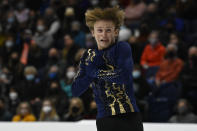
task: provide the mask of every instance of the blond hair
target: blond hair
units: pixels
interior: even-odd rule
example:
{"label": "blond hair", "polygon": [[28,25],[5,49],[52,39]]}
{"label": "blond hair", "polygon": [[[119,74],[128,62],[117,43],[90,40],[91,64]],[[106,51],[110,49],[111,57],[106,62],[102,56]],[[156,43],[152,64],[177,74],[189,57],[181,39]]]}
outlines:
{"label": "blond hair", "polygon": [[37,69],[33,66],[26,66],[24,70],[24,75],[31,73],[35,75],[37,74]]}
{"label": "blond hair", "polygon": [[[59,115],[57,114],[54,103],[49,99],[45,99],[43,102],[44,104],[45,101],[49,101],[51,105],[52,109],[49,115],[50,118],[53,118]],[[46,113],[43,112],[43,110],[41,110],[39,119],[40,121],[44,121],[47,116]]]}
{"label": "blond hair", "polygon": [[106,9],[96,8],[91,10],[87,10],[85,14],[86,25],[88,26],[90,30],[93,30],[95,22],[101,20],[108,20],[113,22],[115,26],[116,29],[120,29],[120,26],[123,24],[124,20],[124,11],[119,8],[119,6],[116,6],[112,8],[104,8]]}
{"label": "blond hair", "polygon": [[32,112],[32,111],[31,107],[29,103],[25,101],[26,102],[21,102],[18,106],[16,110],[17,115],[20,115],[21,106],[24,104],[28,105],[27,106],[28,113],[31,114]]}

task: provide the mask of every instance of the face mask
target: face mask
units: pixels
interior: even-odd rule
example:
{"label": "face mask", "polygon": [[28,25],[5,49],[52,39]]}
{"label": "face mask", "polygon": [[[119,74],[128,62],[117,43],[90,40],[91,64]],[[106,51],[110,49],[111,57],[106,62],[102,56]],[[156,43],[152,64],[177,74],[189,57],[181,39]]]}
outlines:
{"label": "face mask", "polygon": [[169,58],[174,58],[176,55],[177,54],[173,51],[169,51],[166,53],[166,57]]}
{"label": "face mask", "polygon": [[43,112],[48,113],[52,110],[51,106],[45,106],[42,108]]}
{"label": "face mask", "polygon": [[0,76],[1,79],[7,79],[7,75],[5,73],[1,73]]}
{"label": "face mask", "polygon": [[21,115],[24,115],[28,112],[27,109],[21,109],[20,112]]}
{"label": "face mask", "polygon": [[99,1],[97,0],[92,0],[91,3],[94,7],[95,6],[97,5]]}
{"label": "face mask", "polygon": [[117,5],[118,4],[117,0],[111,0],[110,4],[112,7]]}
{"label": "face mask", "polygon": [[79,109],[78,107],[73,107],[72,110],[73,113],[78,113]]}
{"label": "face mask", "polygon": [[181,115],[186,114],[188,110],[186,106],[180,106],[182,107],[178,107],[178,113]]}
{"label": "face mask", "polygon": [[39,25],[38,24],[37,29],[39,32],[43,32],[45,28],[43,25]]}
{"label": "face mask", "polygon": [[8,48],[12,47],[14,43],[12,42],[14,41],[8,40],[7,40],[5,44],[6,47]]}
{"label": "face mask", "polygon": [[14,21],[14,17],[10,17],[7,19],[8,23],[13,23]]}
{"label": "face mask", "polygon": [[141,73],[139,70],[136,70],[132,72],[133,78],[136,79],[140,77]]}
{"label": "face mask", "polygon": [[57,77],[57,73],[56,72],[53,72],[49,73],[49,78],[51,79],[55,79]]}
{"label": "face mask", "polygon": [[10,94],[9,92],[9,96],[11,100],[16,100],[18,96],[19,95],[15,92],[11,92]]}
{"label": "face mask", "polygon": [[32,74],[28,74],[30,75],[26,75],[26,79],[29,81],[34,79],[36,77]]}
{"label": "face mask", "polygon": [[77,74],[73,71],[68,71],[66,74],[67,78],[70,79],[75,78],[73,77]]}
{"label": "face mask", "polygon": [[158,40],[154,38],[150,38],[149,41],[151,45],[156,45],[157,41]]}

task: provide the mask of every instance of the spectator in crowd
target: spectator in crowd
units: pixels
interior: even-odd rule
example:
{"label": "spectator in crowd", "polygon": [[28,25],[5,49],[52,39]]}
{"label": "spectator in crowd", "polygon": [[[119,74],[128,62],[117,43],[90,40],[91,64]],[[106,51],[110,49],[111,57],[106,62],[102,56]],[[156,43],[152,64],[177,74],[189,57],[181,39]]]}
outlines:
{"label": "spectator in crowd", "polygon": [[21,24],[24,24],[27,20],[28,22],[29,14],[29,9],[27,8],[26,7],[24,2],[22,1],[17,4],[17,8],[15,12],[14,13],[18,22]]}
{"label": "spectator in crowd", "polygon": [[2,68],[0,74],[0,96],[4,97],[5,95],[6,97],[7,92],[8,92],[11,85],[12,79],[12,75],[11,75],[9,70],[7,69],[9,68],[3,67]]}
{"label": "spectator in crowd", "polygon": [[12,85],[15,85],[16,84],[22,79],[23,75],[24,66],[20,61],[20,55],[17,51],[13,51],[10,56],[8,60],[8,62],[6,66],[11,73],[13,77]]}
{"label": "spectator in crowd", "polygon": [[178,17],[176,14],[176,9],[172,4],[167,11],[165,13],[166,16],[165,17],[163,20],[161,20],[160,24],[163,28],[165,31],[172,33],[174,31],[180,32],[184,30],[184,23],[183,19],[179,18]]}
{"label": "spectator in crowd", "polygon": [[75,64],[74,58],[77,51],[78,51],[79,47],[79,46],[74,43],[74,41],[73,37],[69,34],[65,34],[64,37],[64,47],[62,51],[62,54],[63,58],[66,62],[68,66],[71,65]]}
{"label": "spectator in crowd", "polygon": [[45,49],[49,49],[52,45],[54,40],[52,36],[51,32],[49,32],[47,27],[46,22],[44,19],[41,18],[37,20],[36,31],[35,35],[33,36],[33,40],[35,40],[35,42],[40,48]]}
{"label": "spectator in crowd", "polygon": [[31,108],[28,102],[23,102],[21,103],[20,103],[17,109],[17,113],[14,117],[13,115],[12,121],[15,122],[23,121],[24,122],[31,122],[36,121],[36,119],[34,115],[32,113]]}
{"label": "spectator in crowd", "polygon": [[60,60],[61,58],[59,53],[57,49],[55,48],[50,48],[48,52],[48,59],[46,67],[54,65],[60,65]]}
{"label": "spectator in crowd", "polygon": [[27,63],[29,64],[27,65],[32,65],[36,67],[38,69],[42,68],[44,65],[45,67],[45,63],[43,61],[44,57],[42,53],[42,49],[34,42],[36,41],[32,41],[32,42],[29,47],[28,59]]}
{"label": "spectator in crowd", "polygon": [[[149,120],[153,122],[167,122],[173,112],[173,108],[176,102],[180,95],[180,85],[178,81],[179,74],[181,71],[183,67],[183,61],[179,58],[177,58],[177,53],[176,55],[177,49],[176,45],[172,44],[169,44],[166,49],[166,53],[165,58],[161,63],[158,71],[156,74],[156,76],[152,83],[149,81],[151,84],[152,91],[149,96],[148,98],[149,108]],[[154,115],[154,113],[157,113],[157,115]]]}
{"label": "spectator in crowd", "polygon": [[132,53],[133,57],[132,55],[134,63],[136,64],[140,64],[140,59],[143,51],[144,45],[143,43],[139,41],[138,37],[134,36],[131,36],[128,41],[132,49],[133,55]]}
{"label": "spectator in crowd", "polygon": [[148,37],[149,44],[146,45],[143,52],[142,53],[141,59],[140,62],[141,66],[145,69],[146,77],[149,78],[154,77],[155,73],[157,72],[158,68],[159,67],[161,63],[164,58],[165,52],[165,48],[159,40],[159,32],[157,31],[152,31],[150,34],[149,39]]}
{"label": "spectator in crowd", "polygon": [[48,30],[47,31],[50,35],[54,36],[58,31],[60,27],[60,23],[58,18],[53,9],[54,8],[48,7],[45,11],[44,18],[45,24],[47,25],[45,25]]}
{"label": "spectator in crowd", "polygon": [[87,113],[85,114],[84,119],[96,119],[97,112],[97,108],[96,103],[94,100],[92,100],[89,105],[89,109]]}
{"label": "spectator in crowd", "polygon": [[84,110],[84,106],[82,100],[79,98],[73,98],[70,100],[70,104],[68,113],[64,115],[64,119],[62,120],[67,121],[77,121],[82,119],[83,117],[82,115]]}
{"label": "spectator in crowd", "polygon": [[17,47],[15,43],[14,36],[10,35],[8,35],[5,41],[3,46],[1,48],[1,52],[0,53],[2,57],[4,63],[8,63],[10,55],[12,54],[10,53],[14,53],[12,52],[17,50]]}
{"label": "spectator in crowd", "polygon": [[[182,93],[182,97],[184,97],[188,99],[195,109],[197,109],[197,103],[196,105],[197,96],[196,98],[197,94],[197,77],[194,76],[197,76],[197,48],[196,46],[192,46],[189,48],[188,55],[188,59],[184,66],[182,71],[180,75],[180,79],[182,83],[183,90]],[[196,110],[194,110],[195,112],[196,114]]]}
{"label": "spectator in crowd", "polygon": [[159,67],[159,69],[157,73],[156,74],[155,80],[156,84],[158,87],[162,84],[169,83],[174,81],[177,80],[182,69],[184,64],[182,60],[179,58],[177,58],[177,46],[173,44],[169,44],[166,49],[166,53],[165,57],[166,57],[161,63]]}
{"label": "spectator in crowd", "polygon": [[72,97],[71,86],[74,78],[76,74],[76,70],[74,66],[71,66],[67,68],[66,73],[64,78],[66,79],[62,80],[61,81],[61,87],[63,91],[64,89],[64,91],[70,99]]}
{"label": "spectator in crowd", "polygon": [[6,109],[6,105],[4,104],[6,104],[4,99],[2,98],[0,98],[0,121],[10,121],[12,117],[11,113]]}
{"label": "spectator in crowd", "polygon": [[158,5],[155,3],[153,2],[149,4],[148,3],[146,11],[144,15],[144,17],[142,17],[142,20],[141,23],[142,21],[141,28],[145,29],[146,27],[149,31],[153,29],[158,29],[159,25],[158,27],[160,19],[160,15],[158,11]]}
{"label": "spectator in crowd", "polygon": [[51,100],[55,107],[58,115],[60,118],[61,120],[62,118],[64,113],[68,111],[69,101],[69,99],[65,92],[61,89],[59,81],[51,81],[48,88],[47,89],[45,94],[45,98],[49,98]]}
{"label": "spectator in crowd", "polygon": [[74,43],[75,43],[80,46],[80,47],[85,48],[85,33],[82,31],[80,26],[81,26],[80,22],[78,21],[73,21],[71,25],[71,35],[72,35],[74,39]]}
{"label": "spectator in crowd", "polygon": [[43,105],[42,106],[39,120],[42,121],[59,121],[59,116],[58,116],[55,108],[53,104],[51,103],[53,102],[48,99],[46,99],[43,101]]}
{"label": "spectator in crowd", "polygon": [[37,74],[37,69],[33,66],[26,66],[24,70],[24,77],[23,77],[24,79],[19,82],[18,83],[18,84],[14,86],[19,94],[21,100],[24,101],[33,101],[37,98],[43,98],[44,93],[44,89],[42,85],[42,83],[40,79]]}
{"label": "spectator in crowd", "polygon": [[197,117],[192,111],[192,107],[186,99],[180,99],[178,102],[177,106],[176,107],[176,114],[172,116],[169,120],[169,122],[174,123],[197,123]]}
{"label": "spectator in crowd", "polygon": [[11,114],[12,113],[13,115],[16,114],[16,110],[20,102],[19,95],[17,91],[13,88],[10,88],[9,92],[8,107],[10,108],[8,108]]}
{"label": "spectator in crowd", "polygon": [[135,27],[139,26],[139,21],[140,19],[144,14],[146,10],[146,4],[141,0],[130,0],[128,5],[125,9],[125,16],[126,22],[125,24],[129,26],[131,29],[131,27]]}
{"label": "spectator in crowd", "polygon": [[18,22],[17,21],[13,10],[11,10],[7,12],[6,17],[7,17],[5,21],[2,23],[4,31],[7,33],[10,32],[16,32],[17,28],[16,25],[17,27]]}
{"label": "spectator in crowd", "polygon": [[181,40],[179,35],[177,34],[179,33],[174,33],[176,32],[172,33],[171,33],[169,37],[169,42],[167,43],[174,44],[176,45],[178,49],[177,52],[177,56],[183,60],[186,60],[187,56],[184,54],[188,54],[187,53],[188,48],[187,50],[188,46],[189,45],[185,45],[187,44],[185,43]]}
{"label": "spectator in crowd", "polygon": [[46,76],[44,82],[46,87],[50,87],[48,86],[52,83],[51,82],[55,81],[59,81],[60,77],[60,70],[58,66],[56,65],[51,65],[53,66],[49,66],[49,68],[46,72]]}

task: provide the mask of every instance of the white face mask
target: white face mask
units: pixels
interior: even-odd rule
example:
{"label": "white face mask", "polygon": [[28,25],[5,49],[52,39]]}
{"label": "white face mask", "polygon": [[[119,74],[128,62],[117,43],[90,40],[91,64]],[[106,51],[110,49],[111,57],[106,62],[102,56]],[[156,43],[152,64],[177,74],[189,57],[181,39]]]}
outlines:
{"label": "white face mask", "polygon": [[48,113],[52,110],[51,106],[45,106],[42,108],[43,112]]}
{"label": "white face mask", "polygon": [[21,115],[24,115],[28,113],[27,109],[21,109],[20,112]]}
{"label": "white face mask", "polygon": [[150,44],[154,46],[155,45],[157,44],[157,39],[153,38],[149,38],[149,40]]}
{"label": "white face mask", "polygon": [[111,0],[110,4],[112,7],[118,5],[118,1],[116,0]]}
{"label": "white face mask", "polygon": [[43,32],[45,28],[43,25],[39,25],[38,24],[37,29],[39,32]]}
{"label": "white face mask", "polygon": [[136,70],[132,72],[133,78],[135,78],[135,79],[140,77],[141,73],[139,70]]}
{"label": "white face mask", "polygon": [[19,95],[15,92],[11,92],[10,94],[9,92],[9,96],[11,100],[16,100],[18,96]]}
{"label": "white face mask", "polygon": [[77,74],[73,71],[69,71],[66,73],[66,77],[69,79],[75,78],[73,77]]}
{"label": "white face mask", "polygon": [[95,6],[100,2],[97,0],[91,0],[91,4],[94,6]]}
{"label": "white face mask", "polygon": [[12,47],[14,43],[12,42],[14,41],[8,40],[7,40],[5,44],[6,47],[8,48]]}

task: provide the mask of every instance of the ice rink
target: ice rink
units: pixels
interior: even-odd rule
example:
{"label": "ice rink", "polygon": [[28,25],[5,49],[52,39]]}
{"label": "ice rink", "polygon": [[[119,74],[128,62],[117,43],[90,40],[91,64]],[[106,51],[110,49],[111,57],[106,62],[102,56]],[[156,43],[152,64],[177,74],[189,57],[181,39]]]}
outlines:
{"label": "ice rink", "polygon": [[[22,122],[18,123],[8,122],[1,122],[0,125],[0,131],[96,131],[96,121],[92,120],[82,120],[84,121],[74,122],[34,122],[26,123]],[[179,124],[161,123],[144,123],[144,131],[197,131],[197,124]],[[119,130],[121,131],[121,129]],[[130,130],[132,131],[132,129]]]}

